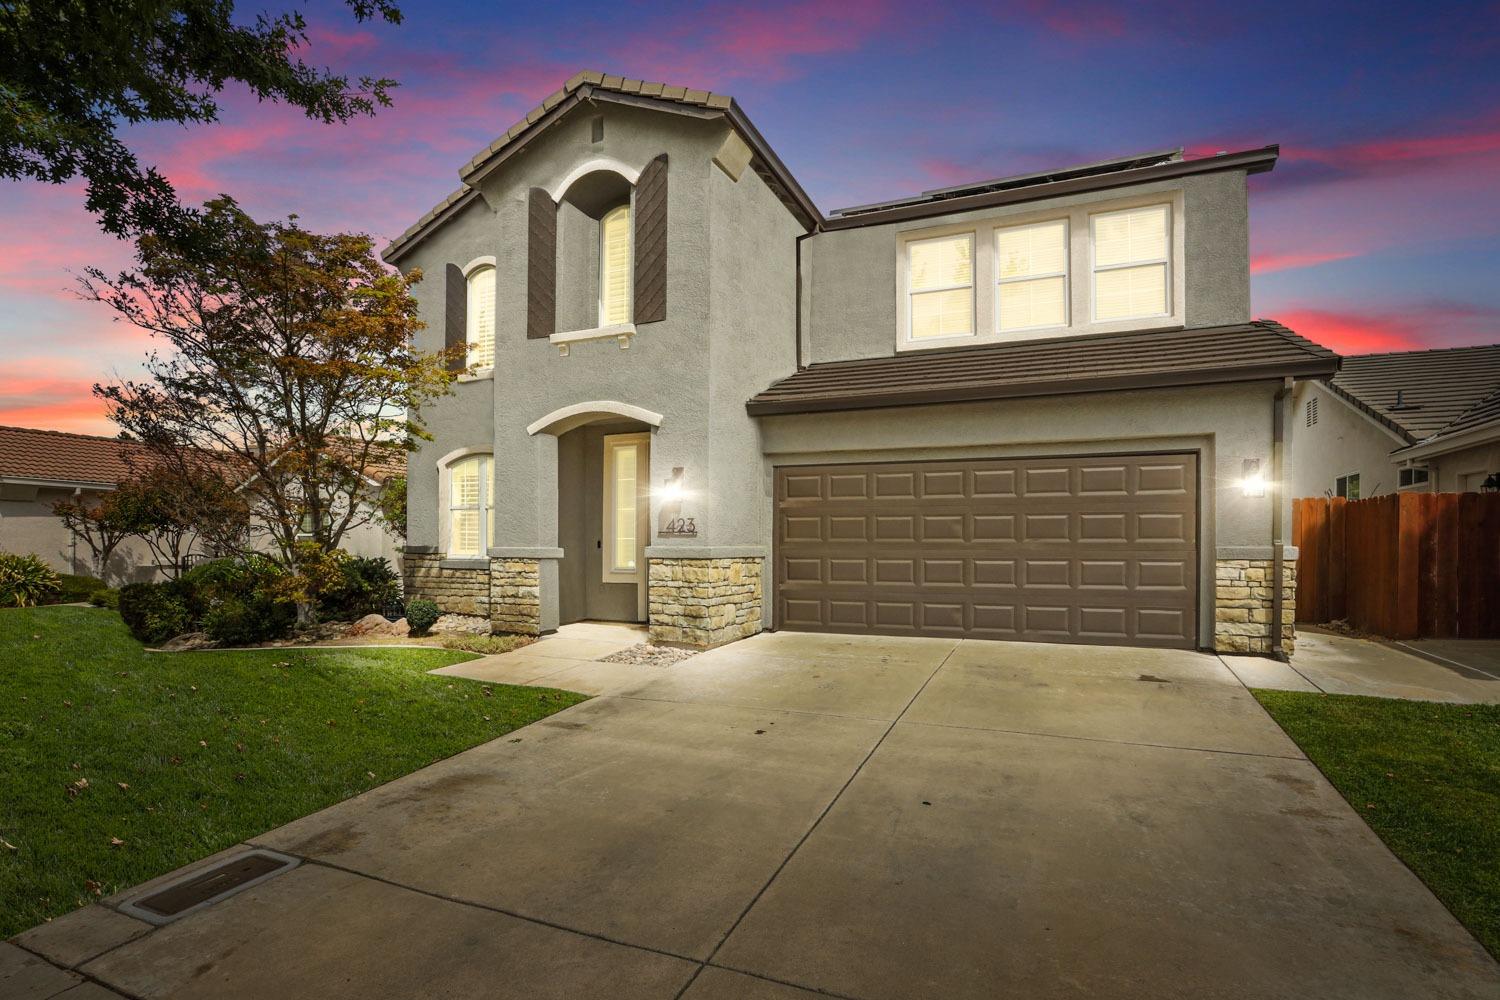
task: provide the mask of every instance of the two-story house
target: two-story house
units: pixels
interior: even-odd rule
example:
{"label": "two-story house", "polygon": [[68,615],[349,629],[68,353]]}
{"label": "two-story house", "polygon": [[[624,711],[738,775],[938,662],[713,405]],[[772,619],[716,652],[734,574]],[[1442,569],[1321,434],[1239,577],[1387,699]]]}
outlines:
{"label": "two-story house", "polygon": [[576,76],[460,170],[462,185],[384,251],[387,262],[428,276],[416,288],[428,348],[468,342],[473,370],[427,414],[434,437],[409,459],[408,588],[451,610],[489,614],[496,630],[541,633],[582,618],[649,622],[653,639],[708,646],[769,629],[1167,646],[1270,652],[1289,644],[1294,563],[1286,495],[1276,488],[1294,380],[1332,376],[1338,357],[1274,323],[1250,321],[1246,176],[1273,168],[1276,146],[1191,160],[1176,150],[941,190],[824,215],[730,97],[586,72]]}

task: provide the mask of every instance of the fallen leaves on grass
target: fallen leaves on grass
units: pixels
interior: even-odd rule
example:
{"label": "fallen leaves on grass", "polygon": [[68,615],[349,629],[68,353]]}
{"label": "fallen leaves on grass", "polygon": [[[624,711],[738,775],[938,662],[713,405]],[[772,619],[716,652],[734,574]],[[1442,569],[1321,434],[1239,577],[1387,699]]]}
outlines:
{"label": "fallen leaves on grass", "polygon": [[112,835],[109,839],[109,843],[111,847],[120,847],[125,845],[125,841]]}

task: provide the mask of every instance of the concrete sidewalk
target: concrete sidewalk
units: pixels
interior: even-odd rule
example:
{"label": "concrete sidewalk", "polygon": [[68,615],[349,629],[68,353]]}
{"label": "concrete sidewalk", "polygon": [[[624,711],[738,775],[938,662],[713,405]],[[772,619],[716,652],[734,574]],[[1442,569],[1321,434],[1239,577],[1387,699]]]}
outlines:
{"label": "concrete sidewalk", "polygon": [[1500,703],[1500,663],[1500,643],[1475,640],[1415,640],[1392,642],[1355,638],[1313,628],[1299,627],[1295,653],[1288,665],[1260,657],[1224,657],[1226,664],[1249,687],[1471,704]]}
{"label": "concrete sidewalk", "polygon": [[24,934],[0,956],[0,995],[244,1000],[322,998],[474,997],[727,1000],[954,998],[1205,997],[1388,1000],[1500,997],[1500,967],[1377,838],[1216,657],[1191,652],[773,633],[717,649],[254,839],[254,844],[300,858],[300,866],[157,929],[113,910],[148,890],[139,888]]}

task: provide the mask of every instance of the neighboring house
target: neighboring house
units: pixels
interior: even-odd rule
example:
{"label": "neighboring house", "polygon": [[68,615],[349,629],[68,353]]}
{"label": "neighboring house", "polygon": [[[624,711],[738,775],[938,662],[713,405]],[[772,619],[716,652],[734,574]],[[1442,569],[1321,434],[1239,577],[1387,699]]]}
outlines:
{"label": "neighboring house", "polygon": [[1272,488],[1294,380],[1331,377],[1339,358],[1277,324],[1250,320],[1246,176],[1273,168],[1276,146],[1188,161],[1176,150],[926,193],[823,215],[730,97],[586,72],[575,77],[459,170],[463,185],[384,250],[386,261],[428,275],[416,288],[428,349],[468,342],[479,368],[424,414],[434,437],[409,459],[408,588],[456,611],[488,613],[496,630],[540,633],[577,619],[646,621],[655,640],[714,646],[766,628],[1273,651],[1272,621],[1294,580],[1295,550],[1272,544],[1289,536],[1289,499]]}
{"label": "neighboring house", "polygon": [[[77,496],[95,496],[115,489],[130,473],[130,458],[144,453],[139,445],[116,439],[37,429],[0,427],[0,551],[36,554],[59,572],[101,575],[112,585],[160,578],[164,575],[149,547],[139,539],[128,539],[113,552],[108,569],[102,574],[86,544],[79,541],[53,512],[54,503]],[[340,547],[356,556],[386,557],[400,570],[399,544],[375,521],[347,531]],[[405,472],[404,468],[372,469],[367,476],[372,494],[389,476]]]}
{"label": "neighboring house", "polygon": [[1294,496],[1337,496],[1355,499],[1399,491],[1478,492],[1489,477],[1500,477],[1500,344],[1482,346],[1351,356],[1346,356],[1341,371],[1328,382],[1303,382],[1297,389],[1296,432],[1290,480]]}
{"label": "neighboring house", "polygon": [[112,490],[129,475],[128,456],[140,446],[116,439],[28,428],[0,427],[0,551],[36,554],[57,572],[101,576],[113,585],[156,577],[155,557],[141,539],[129,539],[116,549],[106,570],[101,571],[87,545],[77,540],[52,510],[55,503],[77,497],[94,497]]}

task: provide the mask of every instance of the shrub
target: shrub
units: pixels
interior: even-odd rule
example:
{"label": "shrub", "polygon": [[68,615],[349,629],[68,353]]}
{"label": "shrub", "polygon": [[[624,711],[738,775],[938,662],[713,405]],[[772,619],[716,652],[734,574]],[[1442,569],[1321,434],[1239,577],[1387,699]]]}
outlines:
{"label": "shrub", "polygon": [[529,636],[515,635],[449,635],[442,638],[442,647],[488,655],[510,652],[536,641]]}
{"label": "shrub", "polygon": [[442,613],[433,601],[425,599],[416,599],[406,603],[406,619],[413,635],[423,634],[434,625]]}
{"label": "shrub", "polygon": [[161,642],[191,630],[194,619],[180,593],[180,583],[134,583],[123,587],[119,593],[119,609],[122,619],[132,634],[143,643],[152,644]]}
{"label": "shrub", "polygon": [[60,577],[34,554],[24,554],[0,553],[0,606],[26,607],[42,603],[50,603],[61,590]]}
{"label": "shrub", "polygon": [[267,594],[258,594],[245,601],[235,596],[219,600],[204,616],[201,627],[214,641],[227,645],[251,645],[284,636],[296,621],[295,604],[277,600]]}
{"label": "shrub", "polygon": [[93,593],[106,587],[103,580],[91,576],[65,574],[60,576],[60,591],[56,598],[56,603],[75,603],[88,600]]}
{"label": "shrub", "polygon": [[107,588],[100,588],[88,596],[89,603],[97,607],[119,610],[119,590]]}
{"label": "shrub", "polygon": [[400,599],[399,578],[387,559],[378,557],[347,557],[337,561],[337,573],[317,596],[319,616],[324,620],[351,621],[372,613],[383,613]]}

